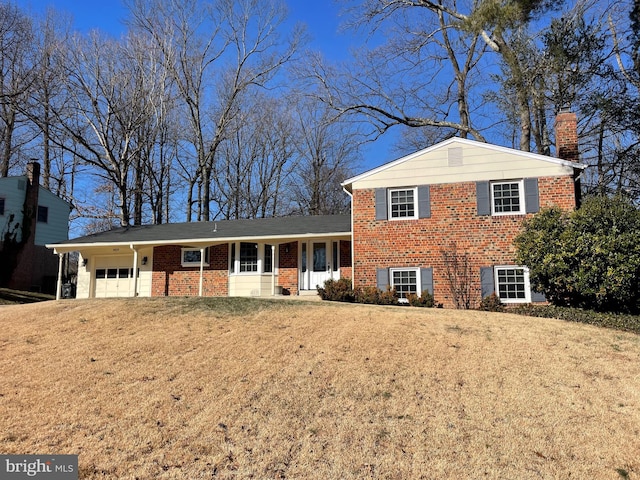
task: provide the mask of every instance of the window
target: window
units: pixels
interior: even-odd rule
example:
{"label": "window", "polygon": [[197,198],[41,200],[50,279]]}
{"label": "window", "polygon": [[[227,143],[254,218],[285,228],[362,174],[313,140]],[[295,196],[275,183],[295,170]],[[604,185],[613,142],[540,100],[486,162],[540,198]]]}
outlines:
{"label": "window", "polygon": [[264,246],[264,266],[263,270],[265,273],[269,273],[273,272],[273,256],[272,245],[266,244]]}
{"label": "window", "polygon": [[417,193],[415,188],[410,189],[389,189],[389,218],[394,219],[410,219],[417,218],[416,211],[416,203]]}
{"label": "window", "polygon": [[406,297],[410,294],[419,294],[418,289],[418,269],[391,269],[390,273],[391,275],[391,287],[396,289],[396,291],[401,302],[407,302]]}
{"label": "window", "polygon": [[37,222],[43,223],[47,223],[48,221],[48,207],[44,206],[38,205],[37,212]]}
{"label": "window", "polygon": [[520,214],[525,213],[525,206],[523,182],[521,181],[497,182],[491,183],[492,209],[492,213],[495,215]]}
{"label": "window", "polygon": [[240,263],[239,272],[258,272],[258,247],[257,243],[241,242],[240,245]]}
{"label": "window", "polygon": [[1,197],[0,198],[0,215],[4,215],[5,209],[5,199]]}
{"label": "window", "polygon": [[509,303],[527,303],[531,301],[531,297],[529,281],[529,273],[527,267],[507,266],[495,267],[496,291],[502,302]]}
{"label": "window", "polygon": [[[181,254],[182,258],[181,260],[182,266],[199,266],[201,262],[201,250],[198,248],[183,248]],[[206,247],[205,252],[204,265],[209,266],[209,249]]]}
{"label": "window", "polygon": [[230,262],[229,270],[231,274],[253,274],[272,273],[277,272],[275,252],[274,245],[265,243],[243,242],[231,242],[230,245],[229,264]]}

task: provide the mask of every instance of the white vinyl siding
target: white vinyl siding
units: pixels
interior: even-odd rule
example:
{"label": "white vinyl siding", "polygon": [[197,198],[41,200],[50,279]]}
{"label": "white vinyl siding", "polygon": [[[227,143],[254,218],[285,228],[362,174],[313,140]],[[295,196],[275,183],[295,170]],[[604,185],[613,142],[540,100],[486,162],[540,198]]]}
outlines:
{"label": "white vinyl siding", "polygon": [[[573,175],[573,167],[565,161],[528,152],[523,152],[503,147],[462,139],[452,139],[414,153],[366,173],[348,180],[347,183],[352,181],[352,189],[385,188],[396,188],[402,185],[458,183],[464,182],[489,181],[518,178]],[[449,148],[461,147],[464,160],[462,165],[449,165]]]}

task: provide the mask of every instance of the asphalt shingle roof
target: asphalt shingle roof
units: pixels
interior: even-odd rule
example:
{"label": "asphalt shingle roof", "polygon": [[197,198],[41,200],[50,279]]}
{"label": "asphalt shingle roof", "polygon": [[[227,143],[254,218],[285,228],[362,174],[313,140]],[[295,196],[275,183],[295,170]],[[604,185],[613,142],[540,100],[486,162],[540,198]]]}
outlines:
{"label": "asphalt shingle roof", "polygon": [[349,215],[322,215],[315,216],[279,217],[269,218],[176,223],[125,227],[72,239],[59,243],[59,245],[73,244],[136,243],[151,243],[155,242],[164,243],[174,241],[178,242],[189,240],[218,240],[239,238],[290,237],[309,235],[344,234],[348,236],[351,232],[351,223]]}

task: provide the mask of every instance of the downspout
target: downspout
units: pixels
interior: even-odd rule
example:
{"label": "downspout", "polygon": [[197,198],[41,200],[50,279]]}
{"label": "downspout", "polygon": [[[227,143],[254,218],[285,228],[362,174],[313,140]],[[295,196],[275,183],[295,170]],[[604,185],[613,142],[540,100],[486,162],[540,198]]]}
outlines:
{"label": "downspout", "polygon": [[206,248],[201,248],[200,250],[201,256],[200,265],[199,286],[199,296],[202,297],[203,295],[203,273],[204,269],[205,253]]}
{"label": "downspout", "polygon": [[59,259],[58,272],[56,290],[56,300],[60,300],[61,299],[62,287],[62,276],[63,262],[63,258],[64,254],[62,253],[58,253]]}
{"label": "downspout", "polygon": [[134,252],[133,267],[133,297],[136,297],[138,289],[137,290],[138,278],[138,267],[137,269],[138,261],[138,251],[134,246],[133,244],[130,244],[130,249]]}
{"label": "downspout", "polygon": [[355,249],[354,233],[353,210],[353,196],[352,192],[343,185],[343,191],[349,195],[350,199],[350,206],[351,228],[351,261],[352,265],[351,267],[352,271],[351,276],[352,287],[355,288],[355,253],[354,255]]}

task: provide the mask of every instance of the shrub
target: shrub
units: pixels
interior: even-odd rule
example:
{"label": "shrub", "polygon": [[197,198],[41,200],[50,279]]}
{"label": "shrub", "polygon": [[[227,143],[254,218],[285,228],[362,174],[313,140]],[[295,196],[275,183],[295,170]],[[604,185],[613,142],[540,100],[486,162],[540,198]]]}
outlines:
{"label": "shrub", "polygon": [[505,306],[498,296],[494,293],[485,297],[481,301],[478,310],[492,312],[502,312],[505,310]]}
{"label": "shrub", "polygon": [[604,311],[635,313],[640,311],[640,285],[637,279],[640,275],[640,211],[630,202],[619,196],[614,198],[604,197],[592,197],[586,200],[580,208],[570,214],[557,208],[544,209],[524,223],[522,233],[515,239],[517,263],[529,266],[531,287],[545,295],[548,301],[557,306],[567,306]]}
{"label": "shrub", "polygon": [[370,286],[366,287],[357,288],[354,293],[356,302],[366,304],[389,305],[396,305],[399,303],[396,290],[389,287],[388,286],[386,291],[383,291],[375,287]]}
{"label": "shrub", "polygon": [[640,316],[636,316],[627,314],[622,314],[598,312],[576,308],[560,307],[549,305],[539,305],[526,304],[519,305],[509,310],[510,312],[533,317],[552,318],[568,321],[588,324],[606,328],[632,332],[640,334]]}
{"label": "shrub", "polygon": [[428,290],[424,290],[419,297],[415,294],[411,294],[407,295],[407,299],[410,305],[416,307],[435,307],[435,301],[433,296]]}
{"label": "shrub", "polygon": [[355,298],[351,280],[346,278],[341,278],[337,280],[332,279],[326,280],[323,287],[318,287],[317,289],[318,293],[322,300],[345,302],[353,302]]}

